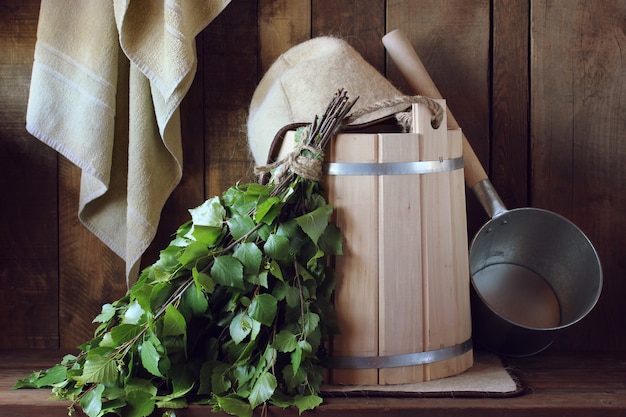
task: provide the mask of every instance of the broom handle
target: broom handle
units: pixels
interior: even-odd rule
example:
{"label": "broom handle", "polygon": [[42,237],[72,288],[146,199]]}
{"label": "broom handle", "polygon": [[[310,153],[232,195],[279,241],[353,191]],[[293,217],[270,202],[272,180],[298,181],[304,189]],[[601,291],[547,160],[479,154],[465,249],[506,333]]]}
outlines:
{"label": "broom handle", "polygon": [[[409,84],[412,90],[417,94],[436,99],[442,99],[441,95],[411,44],[404,34],[398,30],[394,30],[383,37],[382,41],[387,51]],[[488,179],[487,174],[470,144],[463,133],[463,150],[465,179],[467,186],[471,189],[480,182]],[[459,125],[448,107],[447,114],[448,128],[453,129],[458,129]]]}

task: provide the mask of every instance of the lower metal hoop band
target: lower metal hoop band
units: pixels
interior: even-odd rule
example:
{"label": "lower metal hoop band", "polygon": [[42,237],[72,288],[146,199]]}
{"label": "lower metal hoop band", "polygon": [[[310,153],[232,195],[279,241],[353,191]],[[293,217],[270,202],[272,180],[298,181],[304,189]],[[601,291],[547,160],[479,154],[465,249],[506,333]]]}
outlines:
{"label": "lower metal hoop band", "polygon": [[401,354],[385,356],[361,357],[347,357],[347,356],[327,358],[324,364],[326,368],[349,369],[365,369],[388,368],[409,366],[427,364],[454,358],[468,352],[473,347],[471,338],[463,342],[452,346],[429,351],[405,354]]}
{"label": "lower metal hoop band", "polygon": [[435,161],[394,162],[374,163],[365,163],[333,162],[324,164],[324,174],[336,176],[368,176],[425,174],[452,171],[463,168],[463,156],[451,159],[442,159]]}

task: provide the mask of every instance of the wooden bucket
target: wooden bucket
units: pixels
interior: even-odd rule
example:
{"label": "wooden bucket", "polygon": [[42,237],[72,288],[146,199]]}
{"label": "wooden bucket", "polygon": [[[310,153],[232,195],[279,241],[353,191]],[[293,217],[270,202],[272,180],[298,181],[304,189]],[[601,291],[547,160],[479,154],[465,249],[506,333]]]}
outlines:
{"label": "wooden bucket", "polygon": [[[460,130],[447,131],[445,117],[438,130],[431,126],[431,111],[423,105],[413,105],[413,134],[339,134],[329,145],[325,183],[329,201],[335,208],[335,220],[344,235],[344,254],[336,258],[337,284],[335,300],[341,334],[333,338],[330,347],[328,384],[380,385],[419,382],[461,374],[473,365],[471,327],[465,189],[462,165],[462,139]],[[439,103],[446,109],[445,100]]]}

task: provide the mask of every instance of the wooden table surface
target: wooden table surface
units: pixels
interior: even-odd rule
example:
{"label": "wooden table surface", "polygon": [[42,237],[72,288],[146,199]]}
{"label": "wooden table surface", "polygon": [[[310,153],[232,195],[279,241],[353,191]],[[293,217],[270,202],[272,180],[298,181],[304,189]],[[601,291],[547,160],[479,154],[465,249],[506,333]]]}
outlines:
{"label": "wooden table surface", "polygon": [[[372,417],[381,415],[396,416],[490,416],[530,416],[536,417],[553,416],[581,417],[598,416],[626,416],[626,354],[608,354],[548,354],[522,359],[508,360],[507,365],[511,367],[523,386],[527,387],[524,394],[511,398],[327,398],[319,408],[303,415]],[[55,364],[65,352],[49,351],[1,351],[0,356],[0,414],[4,417],[67,417],[69,402],[50,400],[49,389],[31,390],[11,390],[12,386],[17,379],[25,377],[32,371],[46,368]],[[218,416],[227,414],[213,414],[208,407],[192,406],[187,409],[175,411],[178,417]],[[268,416],[297,416],[297,410],[270,408]],[[82,416],[82,412],[76,412],[75,416]],[[161,416],[158,411],[153,415]]]}

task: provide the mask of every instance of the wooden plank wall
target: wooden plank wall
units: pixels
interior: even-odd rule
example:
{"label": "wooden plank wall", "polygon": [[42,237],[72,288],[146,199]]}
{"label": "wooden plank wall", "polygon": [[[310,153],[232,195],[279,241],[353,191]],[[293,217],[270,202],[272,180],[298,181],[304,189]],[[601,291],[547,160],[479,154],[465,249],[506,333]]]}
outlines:
{"label": "wooden plank wall", "polygon": [[0,207],[0,347],[12,347],[55,348],[58,344],[58,293],[59,281],[58,238],[59,232],[57,195],[58,191],[56,153],[43,144],[29,136],[24,129],[26,108],[39,5],[35,1],[23,2],[0,3],[0,101],[0,190],[2,197]]}
{"label": "wooden plank wall", "polygon": [[603,295],[596,309],[576,329],[559,340],[559,346],[603,346],[615,348],[624,346],[624,303],[622,297],[626,292],[626,171],[626,36],[626,1],[599,2],[591,5],[583,1],[542,1],[533,2],[531,25],[531,132],[530,143],[532,167],[530,203],[552,210],[569,218],[589,236],[597,250],[603,265],[605,282]]}
{"label": "wooden plank wall", "polygon": [[[184,178],[165,206],[157,238],[144,257],[144,264],[152,263],[177,226],[187,219],[187,210],[238,181],[252,181],[252,162],[246,148],[246,111],[257,82],[278,55],[300,42],[323,34],[345,38],[376,68],[406,93],[410,92],[393,63],[388,61],[380,39],[388,30],[401,29],[409,37],[468,137],[508,207],[534,205],[568,216],[587,233],[596,246],[604,266],[605,290],[597,309],[557,342],[554,350],[625,350],[625,263],[626,155],[626,81],[625,54],[626,0],[610,0],[589,3],[579,0],[302,0],[235,0],[197,39],[199,63],[197,77],[183,104]],[[125,291],[123,262],[86,231],[76,218],[80,170],[25,132],[24,121],[40,0],[4,0],[0,2],[0,148],[0,340],[0,348],[71,349],[90,337],[94,327],[90,322],[103,304],[121,296]],[[469,234],[473,234],[488,219],[472,195],[468,195]]]}

